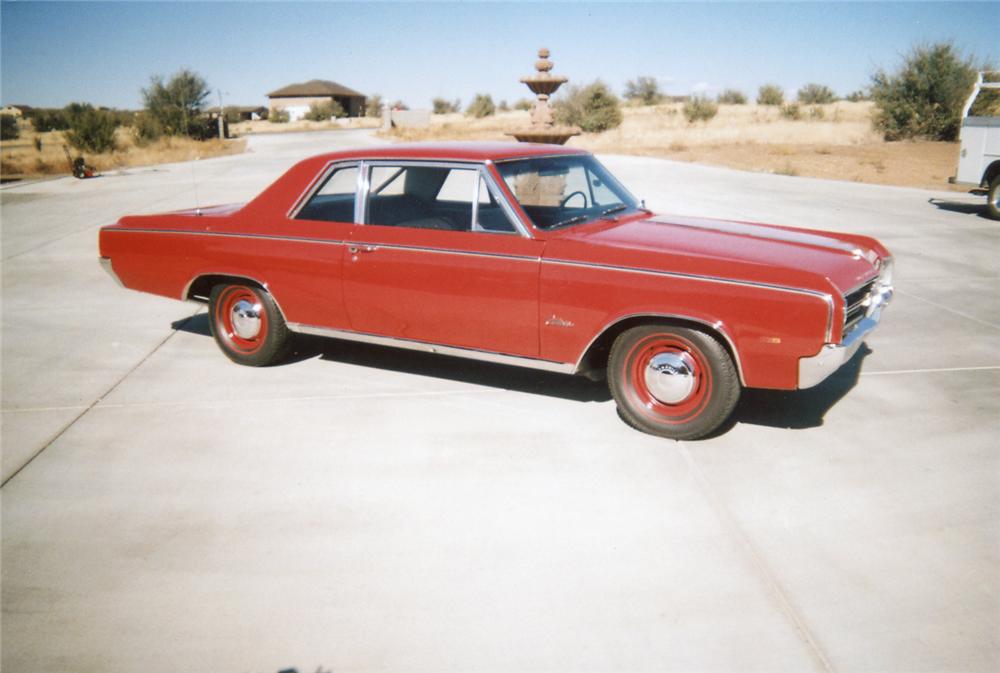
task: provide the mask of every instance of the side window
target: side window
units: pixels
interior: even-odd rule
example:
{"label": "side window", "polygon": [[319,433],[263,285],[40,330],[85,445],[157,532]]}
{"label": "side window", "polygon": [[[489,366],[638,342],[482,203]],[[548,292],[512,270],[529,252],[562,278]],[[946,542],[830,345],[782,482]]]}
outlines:
{"label": "side window", "polygon": [[335,169],[320,188],[298,212],[296,219],[345,222],[349,223],[354,221],[354,210],[358,173],[357,165]]}
{"label": "side window", "polygon": [[400,166],[378,165],[372,167],[369,181],[371,186],[366,211],[365,223],[387,226],[456,231],[469,231],[472,227],[472,202],[476,178],[479,172],[475,169],[412,165]]}

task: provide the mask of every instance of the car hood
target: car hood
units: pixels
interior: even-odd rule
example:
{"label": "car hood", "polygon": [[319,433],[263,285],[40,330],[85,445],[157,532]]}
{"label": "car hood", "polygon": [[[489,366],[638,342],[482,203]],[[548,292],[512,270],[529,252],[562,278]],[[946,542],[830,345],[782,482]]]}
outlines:
{"label": "car hood", "polygon": [[843,294],[875,276],[881,249],[876,240],[821,231],[722,220],[677,216],[656,216],[626,221],[596,223],[558,232],[546,245],[545,258],[703,276]]}

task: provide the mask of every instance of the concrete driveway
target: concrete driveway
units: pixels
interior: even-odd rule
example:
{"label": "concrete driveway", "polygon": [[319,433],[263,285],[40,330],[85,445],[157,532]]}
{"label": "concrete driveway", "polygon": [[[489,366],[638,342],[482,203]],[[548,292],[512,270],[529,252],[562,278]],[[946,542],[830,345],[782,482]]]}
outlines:
{"label": "concrete driveway", "polygon": [[602,158],[653,209],[858,232],[878,237],[897,254],[897,298],[867,348],[823,386],[799,393],[746,392],[729,431],[702,442],[671,442],[633,432],[618,419],[605,387],[582,379],[332,341],[302,339],[290,364],[266,369],[237,368],[218,352],[197,306],[122,290],[103,274],[96,261],[96,230],[119,216],[249,199],[297,159],[330,148],[376,142],[362,131],[252,137],[248,155],[122,172],[86,182],[67,178],[0,189],[3,267],[2,418],[2,667],[4,671],[240,672],[319,671],[995,671],[1000,665],[1000,226],[982,215],[981,197],[748,173],[635,157]]}

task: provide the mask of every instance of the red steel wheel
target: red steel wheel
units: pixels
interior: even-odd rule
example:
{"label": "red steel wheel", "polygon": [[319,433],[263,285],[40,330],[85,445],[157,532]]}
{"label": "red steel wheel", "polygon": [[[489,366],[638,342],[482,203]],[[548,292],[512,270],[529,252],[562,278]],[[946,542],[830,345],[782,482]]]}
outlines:
{"label": "red steel wheel", "polygon": [[705,436],[720,426],[732,412],[740,393],[739,378],[731,357],[719,341],[704,332],[670,325],[644,325],[624,331],[613,345],[608,367],[609,386],[624,420],[638,429],[653,434],[676,439],[694,439]]}
{"label": "red steel wheel", "polygon": [[261,288],[248,285],[219,285],[212,289],[210,300],[210,324],[213,335],[223,352],[236,363],[254,366],[260,366],[275,363],[284,355],[290,340],[290,335],[283,318],[270,294]]}

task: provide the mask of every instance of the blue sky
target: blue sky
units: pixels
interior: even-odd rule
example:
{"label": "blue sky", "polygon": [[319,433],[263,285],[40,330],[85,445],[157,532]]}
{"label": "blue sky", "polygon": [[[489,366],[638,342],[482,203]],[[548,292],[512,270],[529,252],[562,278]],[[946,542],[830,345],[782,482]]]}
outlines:
{"label": "blue sky", "polygon": [[0,101],[53,108],[77,101],[122,108],[141,108],[140,90],[153,74],[169,75],[186,65],[201,74],[214,90],[222,90],[227,104],[264,104],[269,91],[300,80],[326,79],[424,108],[435,95],[467,101],[478,91],[511,101],[530,94],[517,78],[531,73],[538,46],[550,47],[557,72],[580,84],[600,77],[620,93],[626,81],[639,75],[655,76],[666,91],[679,94],[734,86],[752,94],[761,83],[776,82],[792,93],[808,81],[826,84],[842,95],[865,86],[876,67],[893,68],[914,43],[951,40],[965,53],[1000,62],[1000,3],[750,3],[744,4],[584,3],[265,3],[1,2],[0,11]]}

